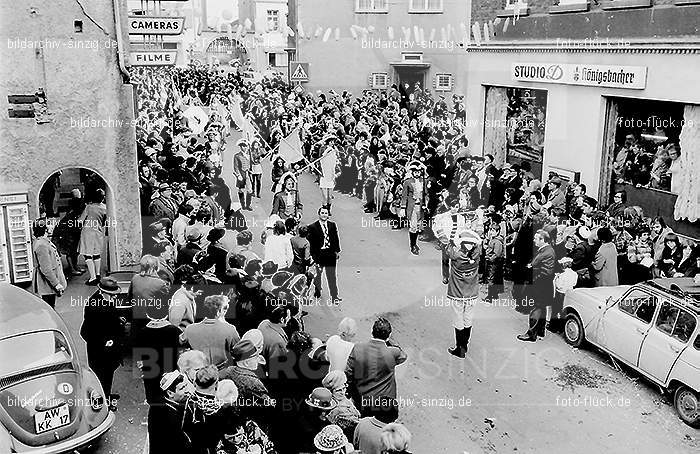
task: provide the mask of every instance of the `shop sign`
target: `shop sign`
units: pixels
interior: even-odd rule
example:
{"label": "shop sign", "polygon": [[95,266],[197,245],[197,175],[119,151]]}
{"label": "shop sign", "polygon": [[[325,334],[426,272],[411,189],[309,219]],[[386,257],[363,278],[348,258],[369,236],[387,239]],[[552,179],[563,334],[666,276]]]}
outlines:
{"label": "shop sign", "polygon": [[131,51],[129,57],[131,66],[171,66],[175,64],[177,55],[177,51]]}
{"label": "shop sign", "polygon": [[180,35],[184,29],[185,17],[158,17],[136,16],[129,16],[128,21],[128,31],[130,35]]}
{"label": "shop sign", "polygon": [[27,194],[14,194],[12,195],[0,195],[0,204],[21,203],[26,203],[27,201]]}
{"label": "shop sign", "polygon": [[516,81],[549,83],[588,86],[596,86],[612,88],[637,89],[642,89],[646,88],[647,67],[637,66],[602,65],[574,64],[546,63],[513,63],[511,69],[512,79]]}

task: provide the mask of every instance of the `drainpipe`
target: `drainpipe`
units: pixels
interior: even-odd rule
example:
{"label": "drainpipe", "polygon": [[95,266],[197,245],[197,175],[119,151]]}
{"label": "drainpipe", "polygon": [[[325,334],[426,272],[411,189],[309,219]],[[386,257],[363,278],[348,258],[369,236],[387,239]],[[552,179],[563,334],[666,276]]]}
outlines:
{"label": "drainpipe", "polygon": [[113,0],[113,7],[115,23],[115,32],[117,44],[117,50],[118,62],[120,70],[125,81],[129,81],[130,77],[129,73],[126,67],[125,56],[125,50],[123,41],[122,36],[121,15],[120,4],[119,6],[120,0]]}

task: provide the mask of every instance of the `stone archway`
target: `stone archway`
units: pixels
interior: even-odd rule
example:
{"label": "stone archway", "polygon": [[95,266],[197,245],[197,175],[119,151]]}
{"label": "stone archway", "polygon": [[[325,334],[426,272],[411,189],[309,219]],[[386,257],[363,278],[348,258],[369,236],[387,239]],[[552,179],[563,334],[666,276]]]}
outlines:
{"label": "stone archway", "polygon": [[212,58],[218,59],[221,65],[228,65],[229,62],[237,58],[243,66],[247,60],[248,61],[250,53],[244,42],[235,39],[235,38],[225,35],[219,35],[204,43],[205,54],[207,59]]}
{"label": "stone archway", "polygon": [[[108,271],[114,271],[120,268],[119,263],[116,227],[118,222],[115,213],[114,193],[111,186],[99,171],[83,166],[68,166],[57,170],[47,176],[41,185],[36,197],[36,210],[37,218],[46,216],[53,223],[57,223],[66,213],[70,209],[69,205],[72,190],[76,189],[80,191],[83,200],[98,188],[104,190],[107,210],[106,239],[102,254],[103,258],[102,269]],[[57,191],[57,197],[53,197],[56,209],[49,210],[45,207],[46,201],[42,199],[47,189]],[[56,211],[52,217],[48,211]],[[54,186],[57,180],[59,182],[58,186]]]}

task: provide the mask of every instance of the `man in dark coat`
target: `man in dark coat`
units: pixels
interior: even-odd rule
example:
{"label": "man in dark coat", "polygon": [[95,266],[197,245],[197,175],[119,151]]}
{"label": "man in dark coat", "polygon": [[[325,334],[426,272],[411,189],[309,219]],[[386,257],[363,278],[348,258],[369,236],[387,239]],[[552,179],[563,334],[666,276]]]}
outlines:
{"label": "man in dark coat", "polygon": [[553,295],[554,264],[556,259],[554,250],[550,244],[550,236],[545,230],[538,230],[534,236],[534,244],[537,250],[532,261],[528,266],[532,271],[532,283],[530,296],[532,300],[533,308],[529,316],[529,328],[527,333],[517,336],[518,340],[534,342],[539,337],[544,337],[546,318],[546,307],[552,304]]}
{"label": "man in dark coat", "polygon": [[391,414],[394,420],[398,418],[397,389],[395,375],[395,367],[406,361],[407,355],[396,342],[390,338],[392,329],[389,321],[383,318],[378,318],[375,322],[372,329],[372,337],[369,341],[355,344],[349,356],[345,370],[348,380],[348,391],[356,406],[360,411],[363,417],[378,414]]}
{"label": "man in dark coat", "polygon": [[116,296],[121,290],[116,280],[110,277],[103,277],[98,284],[98,291],[88,301],[84,310],[84,320],[80,331],[81,337],[86,341],[88,364],[98,377],[106,397],[112,399],[111,391],[114,372],[121,363],[121,352],[123,340],[123,332],[121,320],[116,308]]}
{"label": "man in dark coat", "polygon": [[338,232],[336,224],[328,219],[329,215],[329,211],[327,207],[323,206],[318,209],[319,220],[309,225],[307,238],[310,244],[310,249],[311,255],[315,263],[319,266],[319,270],[314,280],[315,292],[315,297],[319,299],[321,295],[322,275],[324,269],[328,283],[330,296],[333,302],[338,302],[342,300],[338,295],[338,291],[336,279],[336,263],[339,258],[341,250]]}

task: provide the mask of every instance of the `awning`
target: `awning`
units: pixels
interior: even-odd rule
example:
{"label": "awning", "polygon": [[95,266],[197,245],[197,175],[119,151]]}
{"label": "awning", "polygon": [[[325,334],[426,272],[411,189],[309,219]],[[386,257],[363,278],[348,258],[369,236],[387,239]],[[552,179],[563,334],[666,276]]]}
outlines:
{"label": "awning", "polygon": [[390,66],[400,68],[419,68],[425,69],[430,68],[431,64],[430,63],[420,62],[389,62]]}

